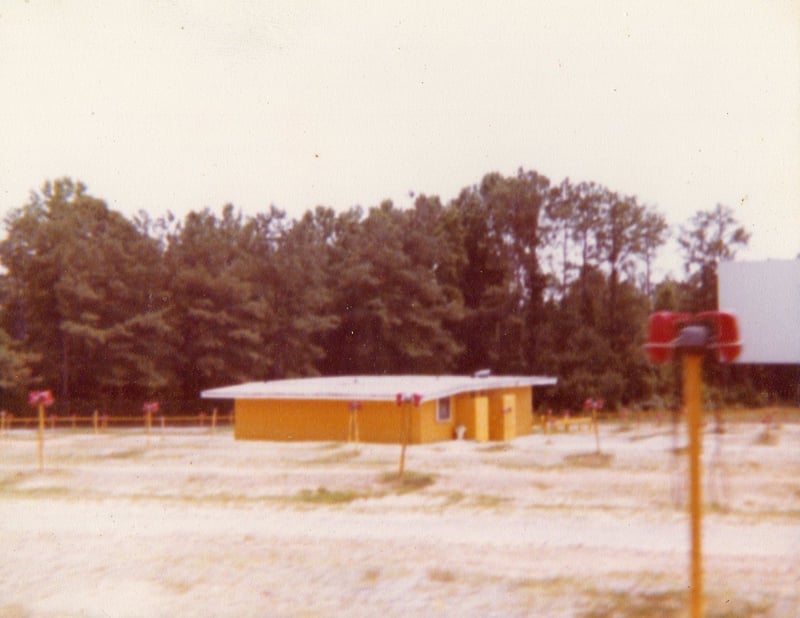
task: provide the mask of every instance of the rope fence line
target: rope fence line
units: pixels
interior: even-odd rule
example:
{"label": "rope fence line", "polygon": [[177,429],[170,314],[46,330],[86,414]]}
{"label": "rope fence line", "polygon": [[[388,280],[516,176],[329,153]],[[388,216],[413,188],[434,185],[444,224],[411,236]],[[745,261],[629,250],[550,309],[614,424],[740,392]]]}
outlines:
{"label": "rope fence line", "polygon": [[[155,422],[162,430],[168,427],[207,427],[213,432],[219,425],[232,425],[234,421],[234,413],[220,414],[216,409],[210,413],[203,412],[193,415],[156,415],[149,413],[132,416],[119,416],[96,411],[91,415],[62,415],[50,414],[45,417],[45,427],[52,431],[61,428],[77,429],[87,427],[92,428],[96,434],[114,425],[122,425],[126,427],[133,428],[140,426],[144,428],[146,433],[150,433]],[[35,429],[39,422],[37,418],[28,416],[17,417],[12,413],[2,410],[0,414],[0,435],[17,428],[28,429]]]}

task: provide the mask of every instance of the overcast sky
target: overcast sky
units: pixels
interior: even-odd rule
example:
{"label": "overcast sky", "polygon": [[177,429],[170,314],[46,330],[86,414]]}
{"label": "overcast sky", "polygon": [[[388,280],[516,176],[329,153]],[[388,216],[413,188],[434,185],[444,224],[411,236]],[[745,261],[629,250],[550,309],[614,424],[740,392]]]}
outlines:
{"label": "overcast sky", "polygon": [[369,207],[389,197],[402,207],[411,204],[410,191],[440,196],[445,202],[492,170],[511,175],[520,167],[560,180],[593,181],[658,208],[673,225],[720,203],[730,206],[753,236],[745,259],[794,258],[800,251],[800,1],[727,0],[702,2],[586,1],[271,1],[267,0],[185,1],[3,0],[0,11],[0,209],[3,215],[22,204],[46,180],[68,175],[87,184],[91,193],[129,216],[143,208],[154,216],[233,204],[249,215],[275,204],[296,218],[320,203],[341,210],[357,204]]}

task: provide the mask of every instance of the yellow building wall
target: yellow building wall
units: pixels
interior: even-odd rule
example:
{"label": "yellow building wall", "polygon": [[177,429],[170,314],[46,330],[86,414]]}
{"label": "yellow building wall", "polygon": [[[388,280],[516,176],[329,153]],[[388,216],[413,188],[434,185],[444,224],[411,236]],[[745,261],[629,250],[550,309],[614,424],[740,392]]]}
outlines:
{"label": "yellow building wall", "polygon": [[521,387],[509,391],[514,394],[516,398],[516,436],[528,435],[532,433],[534,420],[533,407],[533,387]]}
{"label": "yellow building wall", "polygon": [[235,400],[235,421],[234,434],[236,439],[257,439],[287,441],[304,441],[327,440],[345,441],[347,437],[349,418],[348,402],[336,401],[273,400]]}
{"label": "yellow building wall", "polygon": [[532,433],[533,421],[533,389],[529,387],[520,387],[502,390],[489,391],[489,439],[494,441],[499,440],[511,440],[517,436],[528,435]]}
{"label": "yellow building wall", "polygon": [[[363,409],[358,412],[360,440],[367,442],[388,443],[400,443],[402,439],[403,425],[403,409],[392,402],[363,402]],[[412,443],[418,422],[415,418],[414,408],[410,407],[411,421],[410,433]]]}
{"label": "yellow building wall", "polygon": [[[457,425],[464,425],[466,429],[465,438],[478,441],[495,440],[510,440],[519,435],[526,435],[532,432],[532,388],[527,387],[483,393],[467,393],[450,397],[451,419],[440,423],[436,418],[437,400],[426,401],[418,408],[409,405],[400,407],[393,402],[364,402],[357,414],[360,440],[365,442],[398,443],[402,441],[403,415],[406,410],[410,415],[410,443],[426,443],[453,439]],[[236,439],[291,441],[347,441],[350,419],[349,402],[338,400],[236,400],[234,407],[235,416],[234,435]]]}
{"label": "yellow building wall", "polygon": [[503,392],[502,399],[502,440],[511,440],[516,437],[516,418],[517,408],[515,395],[512,393]]}
{"label": "yellow building wall", "polygon": [[508,440],[508,428],[507,415],[504,411],[504,391],[500,390],[494,390],[488,392],[489,414],[489,439],[493,441],[501,441]]}
{"label": "yellow building wall", "polygon": [[[235,439],[273,440],[280,441],[347,441],[350,419],[349,402],[338,400],[236,400],[234,433]],[[357,412],[359,439],[365,442],[400,443],[402,439],[403,421],[403,410],[393,402],[362,402],[362,409]],[[435,423],[435,402],[427,402],[420,408],[409,407],[411,426],[411,443],[421,443],[423,436],[420,425],[421,416],[432,414]],[[425,436],[425,442],[443,438]],[[427,406],[431,409],[421,414]]]}
{"label": "yellow building wall", "polygon": [[419,430],[414,436],[414,443],[425,443],[449,440],[454,438],[457,414],[455,409],[454,398],[450,398],[450,420],[446,421],[438,421],[436,417],[437,409],[437,400],[423,402],[418,411],[419,425],[418,423]]}

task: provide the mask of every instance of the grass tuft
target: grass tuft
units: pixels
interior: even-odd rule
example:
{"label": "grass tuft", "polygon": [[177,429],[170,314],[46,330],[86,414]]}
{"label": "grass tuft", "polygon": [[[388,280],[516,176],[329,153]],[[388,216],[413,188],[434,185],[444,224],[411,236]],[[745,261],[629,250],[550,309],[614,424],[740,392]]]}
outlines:
{"label": "grass tuft", "polygon": [[497,509],[504,505],[507,505],[511,503],[511,499],[507,497],[487,494],[478,494],[473,497],[471,504],[478,508]]}
{"label": "grass tuft", "polygon": [[319,504],[346,504],[358,499],[360,495],[352,491],[331,491],[323,487],[319,487],[315,491],[311,490],[303,490],[296,495],[296,499],[304,503]]}
{"label": "grass tuft", "polygon": [[0,606],[0,615],[4,618],[26,618],[32,614],[28,613],[23,606],[16,604],[12,604],[10,605],[4,605]]}
{"label": "grass tuft", "polygon": [[130,449],[114,450],[110,451],[104,454],[104,457],[108,459],[117,459],[121,460],[132,459],[136,459],[146,454],[148,449],[140,448],[128,448]]}
{"label": "grass tuft", "polygon": [[438,583],[451,583],[456,581],[456,575],[452,571],[445,569],[439,568],[435,568],[428,571],[428,576],[431,581]]}
{"label": "grass tuft", "polygon": [[358,450],[342,450],[340,451],[334,452],[324,456],[309,460],[305,463],[312,465],[326,465],[330,464],[343,463],[356,458],[361,454]]}
{"label": "grass tuft", "polygon": [[406,471],[402,479],[394,472],[382,474],[379,479],[381,483],[388,484],[392,486],[399,493],[405,493],[420,490],[433,484],[434,482],[434,477],[433,475],[414,472],[410,471]]}
{"label": "grass tuft", "polygon": [[317,449],[323,451],[332,450],[336,450],[342,447],[345,444],[342,442],[326,442],[318,445]]}
{"label": "grass tuft", "polygon": [[477,449],[479,452],[486,453],[505,452],[513,449],[513,447],[510,443],[506,442],[498,442],[488,446]]}
{"label": "grass tuft", "polygon": [[362,582],[369,583],[375,583],[379,578],[381,573],[379,568],[374,567],[366,569],[362,576]]}
{"label": "grass tuft", "polygon": [[590,609],[580,614],[580,618],[676,618],[684,616],[687,599],[684,591],[666,591],[653,593],[634,593],[616,592],[608,594],[601,594],[596,607]]}
{"label": "grass tuft", "polygon": [[614,458],[614,454],[593,452],[591,453],[577,453],[565,456],[565,462],[572,465],[584,467],[600,468],[610,466]]}
{"label": "grass tuft", "polygon": [[779,437],[778,432],[774,431],[769,428],[766,428],[758,434],[754,440],[754,444],[764,446],[772,446],[777,445],[779,441]]}
{"label": "grass tuft", "polygon": [[463,502],[466,496],[463,492],[459,491],[452,491],[444,494],[444,500],[442,504],[443,507],[451,506],[459,503]]}
{"label": "grass tuft", "polygon": [[764,618],[772,614],[773,604],[768,601],[759,601],[755,602],[746,600],[726,599],[725,600],[713,602],[712,607],[708,608],[706,614],[706,618]]}

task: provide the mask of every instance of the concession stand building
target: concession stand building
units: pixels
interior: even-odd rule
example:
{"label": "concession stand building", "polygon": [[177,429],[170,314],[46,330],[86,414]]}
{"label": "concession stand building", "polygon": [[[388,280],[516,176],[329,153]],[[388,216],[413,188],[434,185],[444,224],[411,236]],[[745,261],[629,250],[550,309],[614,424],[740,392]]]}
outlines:
{"label": "concession stand building", "polygon": [[202,397],[211,400],[234,400],[234,434],[236,439],[290,441],[344,441],[354,438],[365,442],[400,443],[404,432],[408,431],[408,442],[417,444],[448,440],[458,437],[480,441],[507,441],[517,436],[530,434],[533,426],[534,388],[556,385],[556,378],[544,376],[497,376],[481,373],[472,376],[435,376],[417,375],[320,377],[247,383],[202,391]]}

